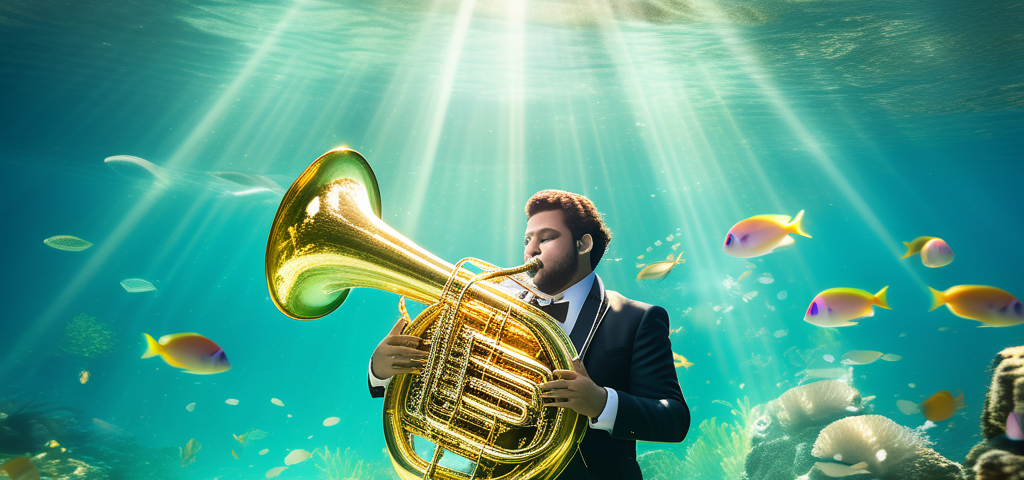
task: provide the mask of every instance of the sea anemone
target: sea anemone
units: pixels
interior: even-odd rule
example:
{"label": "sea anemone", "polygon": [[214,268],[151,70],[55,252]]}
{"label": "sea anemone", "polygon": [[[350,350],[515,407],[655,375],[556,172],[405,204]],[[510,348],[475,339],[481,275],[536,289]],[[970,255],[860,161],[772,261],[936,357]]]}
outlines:
{"label": "sea anemone", "polygon": [[832,459],[849,464],[864,462],[868,464],[867,470],[876,475],[882,476],[894,465],[928,447],[927,441],[914,431],[880,415],[863,415],[841,419],[830,424],[821,431],[814,444],[812,451],[812,456],[823,459]]}
{"label": "sea anemone", "polygon": [[788,390],[770,404],[771,411],[784,427],[793,432],[846,413],[859,411],[860,393],[856,388],[835,380],[826,380],[795,387]]}

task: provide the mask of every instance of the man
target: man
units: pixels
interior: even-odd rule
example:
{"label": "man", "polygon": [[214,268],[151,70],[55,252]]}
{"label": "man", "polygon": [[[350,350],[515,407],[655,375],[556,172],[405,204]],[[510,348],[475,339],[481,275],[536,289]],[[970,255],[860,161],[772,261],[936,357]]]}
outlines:
{"label": "man", "polygon": [[[632,301],[613,291],[606,290],[594,270],[605,252],[611,235],[591,201],[582,195],[556,190],[544,190],[531,197],[526,206],[528,220],[525,235],[524,261],[539,257],[543,266],[533,275],[533,282],[541,292],[555,297],[549,306],[539,302],[542,309],[564,315],[565,321],[561,324],[583,359],[574,361],[574,371],[555,370],[556,380],[541,385],[546,406],[556,408],[569,408],[590,419],[589,428],[578,450],[558,479],[641,479],[642,475],[636,459],[635,441],[681,442],[689,429],[690,416],[676,376],[669,337],[669,318],[664,308]],[[387,379],[396,374],[418,371],[426,355],[418,337],[400,335],[405,321],[400,321],[378,346],[371,357],[369,381],[373,397],[383,396]]]}

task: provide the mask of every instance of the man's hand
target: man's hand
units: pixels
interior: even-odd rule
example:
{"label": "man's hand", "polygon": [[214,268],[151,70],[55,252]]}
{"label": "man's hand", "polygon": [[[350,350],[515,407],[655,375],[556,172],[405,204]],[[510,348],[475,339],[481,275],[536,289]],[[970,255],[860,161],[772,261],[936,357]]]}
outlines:
{"label": "man's hand", "polygon": [[387,379],[397,374],[419,372],[425,361],[429,347],[422,342],[420,338],[415,336],[400,335],[407,322],[404,317],[399,319],[387,336],[381,341],[374,351],[371,358],[371,369],[374,376],[382,380]]}
{"label": "man's hand", "polygon": [[542,395],[546,407],[561,407],[571,409],[582,415],[592,418],[598,417],[604,409],[607,399],[607,392],[604,388],[597,385],[591,380],[585,368],[579,359],[573,359],[574,371],[566,370],[556,370],[552,372],[557,380],[540,384]]}

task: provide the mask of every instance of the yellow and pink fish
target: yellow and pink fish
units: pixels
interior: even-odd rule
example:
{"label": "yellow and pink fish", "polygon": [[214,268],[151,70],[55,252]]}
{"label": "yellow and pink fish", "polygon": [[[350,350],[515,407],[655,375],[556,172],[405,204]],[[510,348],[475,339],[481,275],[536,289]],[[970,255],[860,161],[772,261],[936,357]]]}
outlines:
{"label": "yellow and pink fish", "polygon": [[834,288],[823,291],[814,298],[807,311],[804,320],[809,323],[823,327],[840,327],[857,325],[856,319],[873,316],[874,312],[873,307],[877,306],[881,308],[890,309],[886,299],[887,285],[874,295],[864,290],[849,288]]}
{"label": "yellow and pink fish", "polygon": [[796,242],[790,234],[795,234],[811,238],[811,236],[802,230],[801,225],[804,212],[802,209],[794,218],[784,215],[758,215],[743,220],[734,225],[729,231],[723,245],[723,250],[726,254],[738,258],[750,258],[764,255],[792,245]]}
{"label": "yellow and pink fish", "polygon": [[920,253],[923,265],[932,268],[938,268],[947,265],[953,261],[954,255],[948,244],[941,238],[925,236],[921,236],[910,242],[904,242],[907,251],[902,258],[908,258],[916,254]]}
{"label": "yellow and pink fish", "polygon": [[144,334],[147,341],[147,349],[141,358],[147,358],[159,355],[170,366],[183,369],[185,373],[205,375],[220,373],[229,370],[231,366],[223,349],[213,341],[197,333],[178,333],[163,336],[158,341],[148,334]]}
{"label": "yellow and pink fish", "polygon": [[958,285],[942,291],[928,287],[933,296],[933,302],[929,311],[934,310],[944,305],[954,314],[960,317],[981,322],[981,327],[1003,327],[1019,325],[1024,322],[1024,306],[1020,299],[1005,291],[995,287],[979,285]]}

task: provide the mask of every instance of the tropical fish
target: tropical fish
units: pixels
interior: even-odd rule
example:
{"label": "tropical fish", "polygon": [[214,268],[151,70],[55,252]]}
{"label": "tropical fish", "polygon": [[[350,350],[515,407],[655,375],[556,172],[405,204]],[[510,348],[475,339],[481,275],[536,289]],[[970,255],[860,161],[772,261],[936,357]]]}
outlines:
{"label": "tropical fish", "polygon": [[81,371],[79,375],[79,380],[81,384],[85,384],[89,381],[90,377],[90,373],[87,371]]}
{"label": "tropical fish", "polygon": [[687,358],[674,352],[673,351],[674,364],[675,368],[679,368],[680,366],[685,367],[688,371],[688,368],[694,364],[686,359]]}
{"label": "tropical fish", "polygon": [[196,454],[201,450],[202,446],[196,439],[192,438],[186,444],[184,448],[179,447],[181,459],[181,466],[184,467],[195,461]]}
{"label": "tropical fish", "polygon": [[943,292],[929,287],[933,297],[933,302],[929,311],[934,310],[945,304],[951,312],[960,317],[981,322],[987,327],[1002,327],[1019,325],[1024,322],[1024,304],[1017,298],[1005,291],[991,286],[971,285],[958,285],[950,288]]}
{"label": "tropical fish", "polygon": [[60,235],[46,238],[43,243],[53,248],[60,250],[76,252],[84,250],[92,246],[93,244],[77,237],[68,235]]}
{"label": "tropical fish", "polygon": [[868,464],[866,462],[862,462],[852,465],[846,465],[837,463],[819,462],[815,462],[815,466],[825,474],[830,477],[842,477],[870,473],[867,469]]}
{"label": "tropical fish", "polygon": [[664,277],[677,265],[685,263],[685,259],[681,259],[683,252],[680,252],[674,260],[670,260],[655,262],[644,267],[637,275],[637,280],[656,280]]}
{"label": "tropical fish", "polygon": [[879,359],[891,362],[900,360],[902,357],[895,354],[883,354],[883,352],[859,350],[853,350],[843,355],[843,359],[841,363],[847,365],[864,365],[872,363]]}
{"label": "tropical fish", "polygon": [[921,258],[924,265],[931,268],[937,268],[945,266],[952,262],[954,258],[954,254],[948,244],[943,240],[939,238],[934,238],[926,243],[921,251]]}
{"label": "tropical fish", "polygon": [[336,425],[340,422],[340,418],[338,417],[329,417],[323,421],[323,426],[328,427]]}
{"label": "tropical fish", "polygon": [[1024,441],[1024,425],[1022,425],[1021,418],[1016,413],[1011,411],[1007,418],[1006,427],[1006,436],[1010,439],[1016,441]]}
{"label": "tropical fish", "polygon": [[40,480],[40,475],[38,470],[28,457],[17,457],[7,462],[0,466],[0,471],[5,472],[13,480]]}
{"label": "tropical fish", "polygon": [[230,369],[231,365],[222,348],[212,341],[197,333],[180,333],[162,336],[158,342],[149,335],[144,333],[147,343],[147,349],[141,358],[147,358],[159,355],[170,366],[183,369],[185,373],[196,374],[212,374],[224,372]]}
{"label": "tropical fish", "polygon": [[920,411],[918,404],[904,399],[900,399],[896,401],[897,407],[903,414],[908,415],[913,415],[919,413]]}
{"label": "tropical fish", "polygon": [[907,249],[907,252],[900,258],[905,259],[919,253],[927,242],[938,237],[922,236],[918,237],[910,242],[903,242]]}
{"label": "tropical fish", "polygon": [[955,398],[949,391],[943,390],[936,393],[918,405],[918,407],[926,419],[936,422],[947,420],[958,410],[966,407],[962,392],[958,391],[958,395]]}
{"label": "tropical fish", "polygon": [[295,449],[288,454],[284,460],[284,463],[289,466],[303,462],[311,456],[310,452],[302,449]]}
{"label": "tropical fish", "polygon": [[125,290],[130,293],[138,293],[150,291],[155,291],[156,287],[150,282],[142,279],[134,278],[130,278],[121,281],[120,283]]}
{"label": "tropical fish", "polygon": [[271,403],[278,406],[284,406],[284,403],[279,399],[275,398],[271,398]]}
{"label": "tropical fish", "polygon": [[759,215],[748,218],[737,223],[730,229],[724,242],[723,249],[726,254],[739,258],[751,258],[771,253],[776,249],[793,245],[794,239],[788,234],[793,233],[810,238],[812,237],[801,229],[801,222],[804,212],[802,209],[794,219],[785,215]]}
{"label": "tropical fish", "polygon": [[886,299],[887,285],[874,295],[864,290],[849,288],[835,288],[826,290],[818,294],[814,299],[808,309],[804,319],[808,323],[823,327],[840,327],[856,325],[852,320],[875,315],[872,306],[889,309]]}

